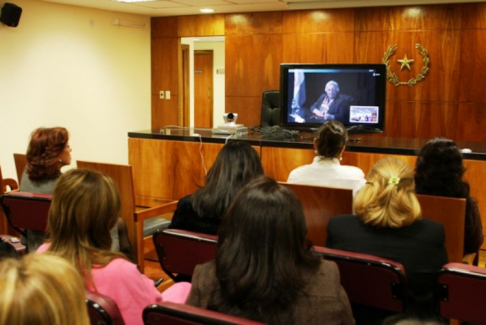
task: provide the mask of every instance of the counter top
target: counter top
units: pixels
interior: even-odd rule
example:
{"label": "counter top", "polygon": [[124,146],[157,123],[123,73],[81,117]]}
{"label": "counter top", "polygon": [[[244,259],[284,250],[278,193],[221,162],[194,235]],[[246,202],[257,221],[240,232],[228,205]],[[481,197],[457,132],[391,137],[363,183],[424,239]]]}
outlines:
{"label": "counter top", "polygon": [[[251,128],[246,132],[240,132],[231,135],[227,134],[213,134],[211,129],[203,128],[186,128],[174,126],[157,129],[129,132],[128,137],[133,138],[159,139],[194,142],[215,143],[223,143],[231,139],[248,141],[251,145],[256,145],[264,147],[280,147],[312,149],[314,137],[312,133],[293,131],[275,127],[271,128]],[[400,138],[384,137],[378,134],[350,134],[346,151],[353,152],[376,153],[403,155],[417,155],[425,143],[430,139]],[[486,143],[478,142],[456,142],[460,149],[471,149],[470,153],[463,153],[464,159],[477,160],[486,160]]]}

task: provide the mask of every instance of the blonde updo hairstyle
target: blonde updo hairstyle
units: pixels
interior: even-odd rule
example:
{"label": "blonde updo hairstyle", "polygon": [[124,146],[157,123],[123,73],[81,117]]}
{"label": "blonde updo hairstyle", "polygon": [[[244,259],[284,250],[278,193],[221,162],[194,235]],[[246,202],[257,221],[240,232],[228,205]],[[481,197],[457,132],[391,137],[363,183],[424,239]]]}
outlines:
{"label": "blonde updo hairstyle", "polygon": [[421,216],[421,211],[419,202],[415,194],[414,173],[412,169],[402,160],[392,157],[388,157],[377,162],[368,174],[366,184],[358,193],[354,202],[354,209],[359,218],[366,224],[376,227],[385,228],[399,228],[410,225]]}

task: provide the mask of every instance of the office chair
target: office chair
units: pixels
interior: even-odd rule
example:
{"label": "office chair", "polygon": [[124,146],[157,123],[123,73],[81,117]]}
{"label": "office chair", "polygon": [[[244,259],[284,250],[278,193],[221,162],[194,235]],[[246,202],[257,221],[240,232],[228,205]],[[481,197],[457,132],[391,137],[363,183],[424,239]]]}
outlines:
{"label": "office chair", "polygon": [[260,127],[269,127],[277,125],[280,125],[280,94],[278,90],[268,90],[263,92],[262,97],[261,120]]}

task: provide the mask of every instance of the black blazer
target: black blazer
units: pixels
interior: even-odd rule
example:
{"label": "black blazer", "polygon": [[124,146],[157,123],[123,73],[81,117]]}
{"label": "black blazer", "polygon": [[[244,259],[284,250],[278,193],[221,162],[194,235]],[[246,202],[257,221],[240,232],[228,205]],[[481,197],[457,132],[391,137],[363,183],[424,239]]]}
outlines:
{"label": "black blazer", "polygon": [[400,228],[377,228],[366,225],[355,215],[346,215],[330,219],[327,230],[327,237],[326,246],[349,251],[371,254],[392,260],[401,263],[405,268],[408,285],[410,292],[409,303],[412,310],[419,316],[434,313],[434,306],[433,293],[436,274],[448,260],[445,244],[445,234],[442,224],[428,219],[419,219],[409,226]]}

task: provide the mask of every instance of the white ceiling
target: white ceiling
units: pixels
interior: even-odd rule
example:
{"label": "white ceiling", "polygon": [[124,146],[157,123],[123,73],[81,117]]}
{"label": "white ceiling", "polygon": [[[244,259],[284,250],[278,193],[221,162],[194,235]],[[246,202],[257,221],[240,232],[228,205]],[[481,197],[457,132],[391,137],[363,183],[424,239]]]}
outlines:
{"label": "white ceiling", "polygon": [[44,0],[42,1],[85,7],[144,15],[152,17],[170,16],[191,15],[201,14],[200,8],[211,8],[215,10],[214,14],[223,13],[252,12],[279,11],[301,9],[364,7],[400,5],[438,4],[449,3],[486,2],[486,0],[394,0],[161,0],[148,2],[132,3],[121,3],[110,0]]}

